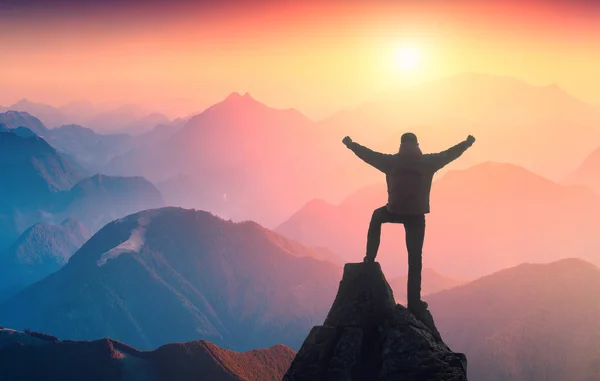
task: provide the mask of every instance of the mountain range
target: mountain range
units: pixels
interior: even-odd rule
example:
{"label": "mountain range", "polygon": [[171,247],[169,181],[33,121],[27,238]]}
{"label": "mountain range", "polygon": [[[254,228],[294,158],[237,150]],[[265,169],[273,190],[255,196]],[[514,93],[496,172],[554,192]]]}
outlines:
{"label": "mountain range", "polygon": [[600,301],[597,296],[600,292],[600,268],[580,259],[564,259],[552,263],[544,264],[527,263],[506,269],[463,285],[425,297],[432,312],[436,317],[437,326],[445,340],[454,350],[464,352],[469,360],[468,371],[469,380],[476,381],[576,380],[580,381],[597,379],[600,372]]}
{"label": "mountain range", "polygon": [[[448,148],[472,134],[478,137],[478,145],[447,169],[463,169],[486,161],[511,162],[557,182],[577,168],[587,155],[600,145],[600,113],[597,108],[579,100],[556,86],[533,86],[512,78],[478,74],[467,74],[435,81],[410,89],[396,90],[382,94],[355,108],[342,111],[320,122],[313,122],[294,110],[281,110],[270,108],[246,94],[234,93],[188,120],[182,128],[161,143],[137,149],[117,157],[101,171],[118,175],[141,175],[156,183],[169,184],[165,197],[169,204],[204,209],[238,220],[251,219],[273,228],[304,203],[315,197],[337,204],[354,192],[380,179],[380,174],[360,161],[340,143],[341,138],[347,135],[377,151],[397,152],[400,134],[409,130],[418,134],[424,152],[435,152]],[[275,196],[272,191],[275,187],[280,190]]]}
{"label": "mountain range", "polygon": [[23,231],[35,222],[43,220],[44,216],[40,209],[44,206],[52,207],[56,200],[62,199],[61,192],[68,190],[82,178],[81,172],[61,156],[42,139],[36,136],[32,137],[21,137],[11,131],[7,132],[0,132],[0,162],[11,164],[0,166],[0,250],[11,244],[19,235]]}
{"label": "mountain range", "polygon": [[32,225],[39,222],[57,223],[72,216],[93,232],[114,219],[144,209],[163,206],[164,202],[160,193],[153,185],[143,178],[121,178],[98,175],[86,178],[82,170],[58,152],[39,136],[20,136],[12,129],[0,133],[0,161],[11,164],[0,167],[0,250],[5,249],[16,240],[19,235]]}
{"label": "mountain range", "polygon": [[133,147],[134,141],[133,137],[127,134],[109,134],[105,135],[97,133],[92,129],[77,125],[63,125],[51,130],[48,136],[48,143],[59,151],[65,152],[76,158],[80,164],[91,170],[98,170],[115,156],[125,153]]}
{"label": "mountain range", "polygon": [[[0,108],[0,112],[6,111],[11,112],[24,112],[36,116],[44,125],[54,128],[65,125],[77,124],[86,126],[105,133],[125,133],[138,134],[146,132],[159,124],[170,124],[170,119],[163,114],[149,111],[142,106],[130,104],[109,108],[96,106],[85,100],[75,100],[60,107],[56,107],[41,103],[33,102],[27,99],[23,99],[7,107]],[[38,135],[45,136],[39,132],[34,130]]]}
{"label": "mountain range", "polygon": [[10,131],[22,137],[40,136],[64,157],[84,172],[96,172],[102,169],[114,158],[135,149],[141,149],[158,144],[172,135],[185,123],[185,119],[178,119],[174,121],[156,125],[144,133],[134,136],[127,133],[99,133],[90,128],[75,124],[63,125],[50,129],[38,118],[27,112],[10,110],[0,114],[0,125],[4,124],[4,132]]}
{"label": "mountain range", "polygon": [[562,180],[566,175],[576,169],[588,154],[600,145],[600,109],[573,96],[556,85],[542,86],[531,85],[515,78],[476,73],[466,73],[436,80],[410,88],[391,88],[355,107],[343,110],[320,122],[320,130],[329,132],[329,145],[337,156],[336,164],[317,179],[314,185],[318,191],[314,196],[336,203],[361,188],[376,181],[382,177],[351,154],[339,141],[345,136],[350,136],[356,141],[380,152],[397,153],[401,133],[409,131],[417,134],[423,152],[439,152],[459,142],[471,134],[477,137],[477,144],[459,160],[449,165],[447,169],[463,169],[486,161],[511,162],[555,181]]}
{"label": "mountain range", "polygon": [[19,127],[25,127],[30,129],[34,133],[38,136],[43,137],[47,135],[49,131],[43,123],[37,118],[28,113],[20,112],[12,110],[8,110],[8,111],[0,113],[0,124],[2,124],[6,127],[10,129],[15,129]]}
{"label": "mountain range", "polygon": [[[225,99],[193,117],[177,132],[167,140],[155,146],[136,150],[114,159],[104,172],[119,175],[142,175],[155,182],[174,180],[174,174],[182,174],[198,185],[189,190],[188,182],[178,187],[192,193],[197,201],[194,205],[180,205],[210,210],[222,216],[238,220],[253,219],[270,227],[295,206],[299,206],[306,197],[305,185],[310,177],[323,166],[322,159],[327,149],[321,140],[315,124],[295,110],[280,110],[271,108],[257,101],[248,94],[233,93]],[[178,205],[177,200],[168,200],[171,204]]]}
{"label": "mountain range", "polygon": [[[473,381],[536,380],[561,381],[566,379],[580,381],[595,379],[600,371],[599,333],[600,309],[596,296],[600,290],[600,268],[582,260],[569,258],[543,264],[524,263],[425,297],[435,318],[436,324],[443,339],[454,351],[466,353],[468,361],[468,379]],[[46,375],[82,374],[102,364],[93,374],[108,377],[101,369],[129,371],[156,377],[156,369],[146,362],[151,359],[164,362],[164,377],[175,380],[185,376],[225,369],[243,379],[272,379],[271,372],[285,372],[295,353],[287,347],[278,345],[264,350],[254,350],[244,356],[215,346],[206,342],[168,344],[153,352],[140,352],[118,341],[107,339],[83,342],[59,341],[55,337],[30,332],[26,334],[0,328],[0,358],[2,369],[21,374],[43,370]],[[72,302],[61,308],[71,308],[71,319],[82,318]],[[334,315],[339,319],[352,320],[338,310]],[[411,339],[401,337],[402,346],[411,346]],[[31,360],[40,363],[38,367],[25,367]],[[125,304],[123,298],[114,308],[123,308]],[[320,341],[327,338],[324,326]],[[221,373],[215,373],[213,380],[220,380]],[[126,359],[139,359],[123,365]],[[336,304],[343,304],[346,299],[340,298]],[[215,369],[213,359],[221,365]],[[344,350],[349,351],[353,348],[345,345]],[[120,295],[109,288],[113,296]],[[391,361],[402,362],[402,357]],[[346,282],[346,290],[352,283]],[[76,355],[79,361],[71,361]],[[210,357],[203,356],[208,350]],[[327,306],[333,303],[330,297]],[[187,365],[192,360],[195,366]],[[341,273],[334,276],[337,281]]]}
{"label": "mountain range", "polygon": [[52,334],[62,339],[92,340],[104,337],[111,337],[143,349],[151,349],[170,342],[203,339],[229,349],[243,350],[280,344],[298,348],[311,326],[324,318],[335,292],[342,268],[323,259],[321,254],[270,231],[253,222],[234,223],[223,220],[206,212],[171,208],[163,208],[137,213],[108,224],[83,245],[59,271],[32,285],[0,305],[0,324],[17,329],[27,328]]}
{"label": "mountain range", "polygon": [[8,166],[3,166],[0,170],[0,176],[3,180],[0,184],[0,193],[5,204],[15,204],[19,205],[25,202],[41,204],[46,203],[49,197],[54,193],[71,188],[75,183],[84,177],[78,168],[72,165],[60,155],[43,139],[38,136],[21,136],[11,131],[7,132],[0,132],[0,161],[12,164]]}
{"label": "mountain range", "polygon": [[[484,163],[465,170],[451,170],[432,183],[431,212],[427,217],[426,241],[424,247],[424,265],[450,275],[466,279],[471,279],[526,261],[543,262],[574,255],[600,265],[600,257],[596,254],[600,246],[595,229],[597,217],[600,213],[600,196],[585,186],[564,186],[512,164],[502,163]],[[387,198],[385,184],[377,184],[360,190],[336,206],[321,200],[314,200],[308,203],[274,231],[310,246],[324,246],[341,255],[348,261],[359,261],[364,255],[367,229],[373,209],[385,205]],[[402,225],[384,224],[380,252],[377,257],[389,278],[405,274],[407,267]]]}
{"label": "mountain range", "polygon": [[[275,110],[247,95],[235,93],[193,117],[173,121],[132,104],[103,111],[83,100],[57,108],[24,100],[0,115],[0,191],[0,324],[29,332],[0,329],[0,368],[18,374],[107,379],[189,379],[190,374],[210,374],[213,379],[279,379],[312,326],[321,324],[334,297],[344,262],[361,262],[371,212],[386,203],[384,176],[345,148],[339,140],[346,135],[381,152],[396,152],[402,132],[416,132],[424,152],[440,151],[473,134],[478,143],[434,178],[424,251],[423,296],[428,301],[444,340],[455,350],[467,353],[469,380],[595,380],[600,374],[599,320],[600,262],[597,223],[600,212],[600,110],[568,94],[557,86],[534,86],[508,77],[468,74],[437,80],[409,89],[386,91],[359,106],[315,123],[295,110]],[[402,226],[385,224],[378,259],[400,304],[405,298],[407,263]],[[206,210],[160,208],[166,204]],[[399,320],[407,320],[406,311],[400,308]],[[60,340],[28,329],[55,334]],[[257,347],[269,349],[240,353]]]}
{"label": "mountain range", "polygon": [[50,381],[69,380],[110,381],[187,381],[198,380],[199,375],[204,379],[215,381],[280,381],[294,356],[294,351],[288,347],[281,345],[241,353],[223,349],[209,342],[201,341],[167,344],[153,351],[140,351],[118,341],[107,339],[92,341],[60,341],[52,336],[31,331],[23,332],[0,328],[0,366],[3,380],[9,381],[41,379]]}

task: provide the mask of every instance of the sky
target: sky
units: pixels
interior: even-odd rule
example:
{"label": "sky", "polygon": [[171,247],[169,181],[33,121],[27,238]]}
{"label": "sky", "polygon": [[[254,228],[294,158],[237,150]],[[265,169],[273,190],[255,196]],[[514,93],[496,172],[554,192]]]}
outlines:
{"label": "sky", "polygon": [[295,108],[316,120],[340,109],[362,103],[373,94],[392,86],[411,86],[438,78],[465,72],[475,72],[513,76],[533,84],[545,85],[554,83],[585,101],[600,103],[600,2],[587,0],[505,1],[434,0],[424,1],[296,1],[240,0],[205,1],[77,0],[0,0],[0,105],[8,105],[22,98],[58,106],[74,99],[85,99],[95,102],[141,103],[159,109],[172,117],[198,111],[224,98],[231,92],[249,93],[262,102],[278,108]]}

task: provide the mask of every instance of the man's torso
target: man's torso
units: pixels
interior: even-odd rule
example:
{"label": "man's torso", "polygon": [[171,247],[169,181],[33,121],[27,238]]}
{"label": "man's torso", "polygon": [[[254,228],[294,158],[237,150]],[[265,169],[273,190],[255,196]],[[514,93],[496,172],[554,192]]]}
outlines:
{"label": "man's torso", "polygon": [[386,173],[386,178],[388,193],[388,200],[387,209],[394,214],[424,214],[429,213],[430,209],[429,198],[432,181],[435,170],[428,155],[411,156],[398,154],[392,156],[390,165]]}

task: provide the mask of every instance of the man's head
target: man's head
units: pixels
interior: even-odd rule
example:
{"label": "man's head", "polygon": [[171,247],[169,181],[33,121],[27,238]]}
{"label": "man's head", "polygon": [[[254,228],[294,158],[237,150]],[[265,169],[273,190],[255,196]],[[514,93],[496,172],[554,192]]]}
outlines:
{"label": "man's head", "polygon": [[408,155],[412,156],[415,155],[419,156],[422,155],[416,135],[413,133],[408,132],[401,136],[401,143],[399,149],[399,153],[403,155]]}
{"label": "man's head", "polygon": [[406,132],[408,133],[404,133],[401,137],[401,145],[414,145],[418,146],[418,141],[417,137],[414,133]]}

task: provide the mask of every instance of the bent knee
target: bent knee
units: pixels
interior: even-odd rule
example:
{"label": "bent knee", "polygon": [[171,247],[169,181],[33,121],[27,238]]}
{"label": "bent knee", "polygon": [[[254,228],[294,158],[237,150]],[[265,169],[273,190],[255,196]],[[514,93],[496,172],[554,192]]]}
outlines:
{"label": "bent knee", "polygon": [[372,214],[371,218],[372,222],[374,220],[382,220],[385,215],[387,211],[386,211],[385,207],[383,207],[381,208],[375,209]]}

